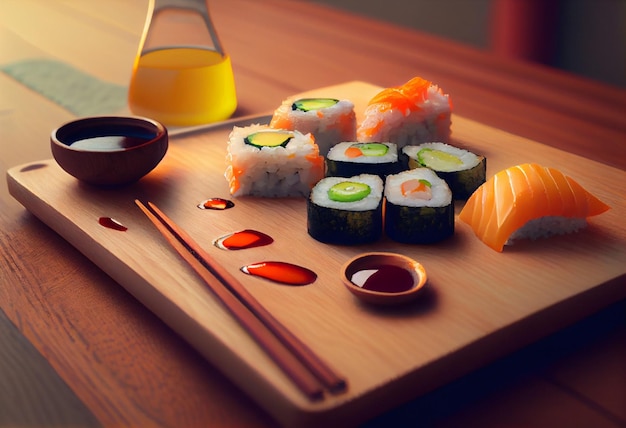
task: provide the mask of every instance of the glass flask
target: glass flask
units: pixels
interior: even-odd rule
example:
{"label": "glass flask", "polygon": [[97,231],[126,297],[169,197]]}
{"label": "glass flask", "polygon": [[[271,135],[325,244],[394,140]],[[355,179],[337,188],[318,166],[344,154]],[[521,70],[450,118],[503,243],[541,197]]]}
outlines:
{"label": "glass flask", "polygon": [[128,96],[129,108],[133,114],[151,118],[171,126],[192,126],[225,120],[233,114],[237,106],[237,100],[233,73],[230,58],[223,49],[209,14],[207,0],[150,0],[148,12],[137,55],[134,62]]}

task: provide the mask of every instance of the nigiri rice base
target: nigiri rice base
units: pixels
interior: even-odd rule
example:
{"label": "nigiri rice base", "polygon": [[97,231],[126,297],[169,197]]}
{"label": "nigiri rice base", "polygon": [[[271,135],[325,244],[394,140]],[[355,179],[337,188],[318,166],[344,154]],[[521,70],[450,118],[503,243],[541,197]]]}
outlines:
{"label": "nigiri rice base", "polygon": [[516,240],[524,239],[535,240],[544,238],[548,238],[552,236],[574,233],[586,227],[587,223],[586,218],[570,218],[562,216],[546,216],[534,219],[529,221],[523,226],[515,231],[508,239],[505,245],[513,245]]}

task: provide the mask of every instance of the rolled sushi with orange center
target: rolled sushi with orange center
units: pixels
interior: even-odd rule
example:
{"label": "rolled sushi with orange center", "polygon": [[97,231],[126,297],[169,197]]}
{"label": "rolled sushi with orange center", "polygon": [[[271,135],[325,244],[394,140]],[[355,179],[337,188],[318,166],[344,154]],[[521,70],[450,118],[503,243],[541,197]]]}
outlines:
{"label": "rolled sushi with orange center", "polygon": [[498,172],[477,189],[470,197],[459,214],[459,219],[469,225],[477,237],[495,251],[502,252],[505,245],[509,245],[518,239],[536,239],[555,235],[575,232],[587,225],[587,218],[607,211],[610,207],[586,190],[576,181],[555,168],[546,167],[533,163],[527,163],[514,166]]}
{"label": "rolled sushi with orange center", "polygon": [[386,176],[384,195],[385,199],[384,212],[384,227],[386,235],[394,241],[410,244],[430,244],[442,241],[454,235],[454,208],[451,190],[446,182],[430,169],[426,168],[417,168]]}
{"label": "rolled sushi with orange center", "polygon": [[486,158],[464,149],[440,142],[433,142],[406,146],[402,149],[403,159],[406,158],[407,168],[430,168],[448,183],[453,193],[454,200],[465,200],[482,184],[486,181]]}
{"label": "rolled sushi with orange center", "polygon": [[390,142],[396,144],[399,150],[406,145],[433,141],[448,142],[451,132],[451,115],[452,105],[449,95],[444,93],[437,85],[420,77],[415,77],[403,85],[384,89],[370,100],[364,112],[364,118],[357,130],[357,140],[361,142]]}
{"label": "rolled sushi with orange center", "polygon": [[392,143],[372,143],[342,142],[333,146],[328,153],[326,157],[326,176],[335,176],[348,177],[361,174],[376,174],[384,180],[387,175],[400,172],[403,168],[398,155],[396,145]]}

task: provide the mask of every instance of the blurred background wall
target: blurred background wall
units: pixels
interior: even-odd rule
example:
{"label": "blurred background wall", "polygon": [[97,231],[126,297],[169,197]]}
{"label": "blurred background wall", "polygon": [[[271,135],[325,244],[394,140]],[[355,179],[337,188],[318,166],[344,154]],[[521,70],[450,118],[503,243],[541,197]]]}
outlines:
{"label": "blurred background wall", "polygon": [[485,50],[491,50],[500,55],[511,56],[530,61],[538,62],[605,83],[626,88],[626,0],[308,0],[409,27],[464,43]]}

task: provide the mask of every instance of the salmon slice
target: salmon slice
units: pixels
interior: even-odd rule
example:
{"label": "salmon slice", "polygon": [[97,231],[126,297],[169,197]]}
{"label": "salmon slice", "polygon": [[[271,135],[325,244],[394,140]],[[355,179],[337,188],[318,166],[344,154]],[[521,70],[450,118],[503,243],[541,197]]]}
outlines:
{"label": "salmon slice", "polygon": [[[411,111],[418,110],[421,104],[425,102],[428,98],[428,92],[433,83],[420,77],[415,77],[407,82],[403,85],[384,89],[373,97],[368,103],[368,106],[378,105],[379,111],[385,111],[391,109],[396,109],[407,114]],[[439,87],[437,92],[444,94]]]}
{"label": "salmon slice", "polygon": [[586,190],[578,183],[558,170],[531,163],[527,163],[508,168],[497,173],[488,180],[472,194],[459,214],[459,219],[470,226],[478,238],[491,248],[500,252],[511,235],[531,220],[549,216],[572,218],[585,218],[598,215],[611,208]]}
{"label": "salmon slice", "polygon": [[[450,98],[443,90],[433,83],[420,77],[414,77],[402,85],[385,88],[371,98],[365,110],[364,119],[356,130],[357,141],[385,141],[405,145],[413,138],[419,138],[420,142],[433,141],[444,141],[450,136],[450,117],[452,106]],[[396,137],[403,128],[410,134],[404,137]],[[401,138],[403,141],[394,141],[393,138]]]}

